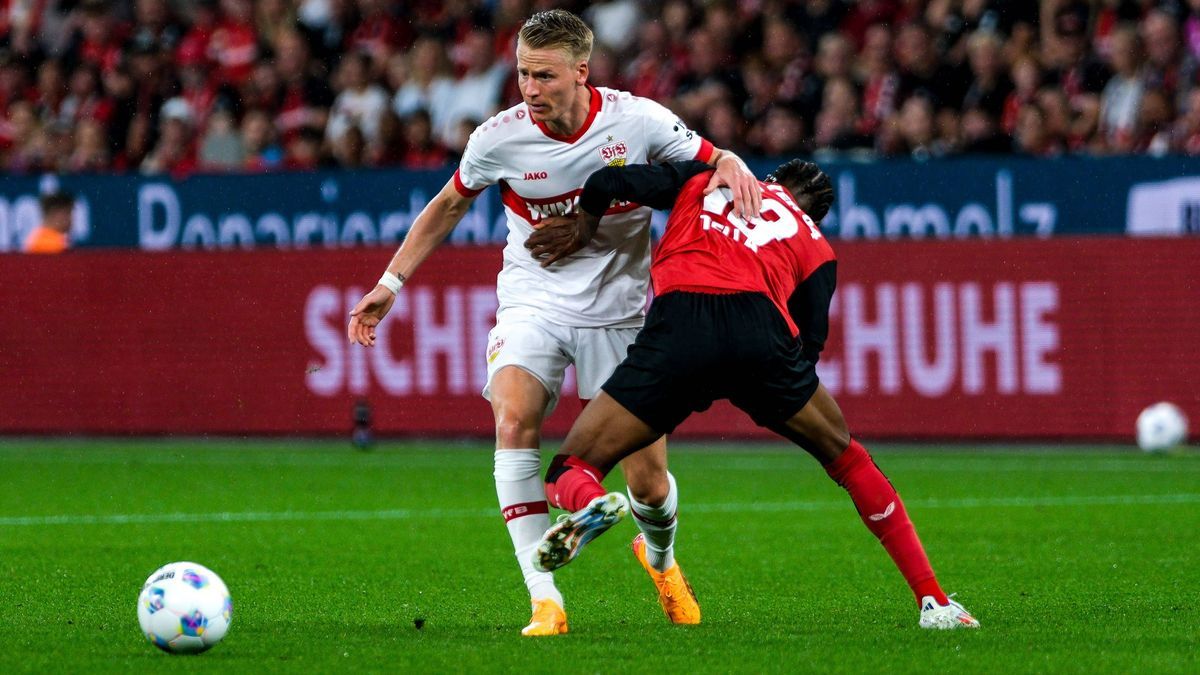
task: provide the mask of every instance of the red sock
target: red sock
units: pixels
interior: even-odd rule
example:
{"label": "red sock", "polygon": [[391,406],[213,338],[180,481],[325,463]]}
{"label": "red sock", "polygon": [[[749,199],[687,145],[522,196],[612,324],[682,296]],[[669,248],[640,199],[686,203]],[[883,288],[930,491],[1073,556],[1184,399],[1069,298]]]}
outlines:
{"label": "red sock", "polygon": [[554,457],[547,472],[546,481],[546,492],[550,505],[573,512],[582,509],[593,499],[606,493],[600,482],[604,476],[602,472],[576,457],[561,454]]}
{"label": "red sock", "polygon": [[865,448],[854,439],[839,458],[825,467],[828,475],[848,492],[866,526],[880,541],[904,577],[920,603],[923,596],[932,596],[939,604],[946,604],[948,600],[939,585],[917,534],[895,489],[874,462]]}

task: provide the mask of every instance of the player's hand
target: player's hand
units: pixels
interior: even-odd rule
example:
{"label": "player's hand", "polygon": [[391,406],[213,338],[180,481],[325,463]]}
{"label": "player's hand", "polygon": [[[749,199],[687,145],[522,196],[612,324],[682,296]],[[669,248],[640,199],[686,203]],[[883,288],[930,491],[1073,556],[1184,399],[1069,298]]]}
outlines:
{"label": "player's hand", "polygon": [[716,169],[704,191],[704,195],[708,195],[720,187],[729,187],[732,193],[735,213],[745,220],[757,217],[760,212],[762,199],[760,183],[741,159],[731,153],[726,153],[717,162]]}
{"label": "player's hand", "polygon": [[376,327],[386,315],[394,303],[396,296],[388,289],[383,286],[377,286],[359,301],[351,311],[347,332],[350,342],[369,347],[374,345],[376,338]]}
{"label": "player's hand", "polygon": [[535,230],[525,242],[526,247],[534,258],[541,261],[541,266],[546,267],[584,248],[594,235],[600,220],[584,211],[570,215],[545,218],[533,225]]}

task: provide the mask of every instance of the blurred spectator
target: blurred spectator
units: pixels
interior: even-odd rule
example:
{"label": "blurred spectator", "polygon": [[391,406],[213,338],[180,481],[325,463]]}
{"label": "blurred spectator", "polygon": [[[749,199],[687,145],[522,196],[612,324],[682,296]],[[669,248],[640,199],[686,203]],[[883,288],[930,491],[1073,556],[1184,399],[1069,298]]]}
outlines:
{"label": "blurred spectator", "polygon": [[412,50],[408,53],[409,65],[406,81],[397,89],[392,103],[395,114],[402,118],[422,109],[429,113],[435,127],[446,126],[446,114],[454,87],[448,60],[445,55],[444,45],[437,38],[425,37],[416,41]]}
{"label": "blurred spectator", "polygon": [[967,42],[970,67],[973,79],[964,97],[963,108],[982,107],[989,115],[1000,116],[1013,87],[1004,68],[1002,57],[1002,42],[995,34],[987,32],[976,32]]}
{"label": "blurred spectator", "polygon": [[46,60],[40,66],[37,71],[34,101],[38,116],[45,121],[50,121],[58,118],[61,112],[63,102],[67,94],[67,83],[62,62],[55,60]]}
{"label": "blurred spectator", "polygon": [[702,132],[702,136],[718,147],[734,151],[735,153],[744,154],[749,152],[744,143],[745,131],[745,124],[735,106],[729,100],[721,100],[706,111]]}
{"label": "blurred spectator", "polygon": [[617,52],[623,51],[631,45],[636,33],[636,28],[641,19],[640,6],[633,0],[602,0],[598,2],[592,2],[582,15],[593,31],[596,43]]}
{"label": "blurred spectator", "polygon": [[243,118],[240,131],[245,160],[244,167],[250,171],[260,172],[277,168],[282,164],[284,155],[282,147],[276,142],[275,130],[269,115],[262,110],[249,110]]}
{"label": "blurred spectator", "polygon": [[255,23],[255,30],[261,46],[272,52],[275,48],[278,36],[281,32],[296,24],[297,14],[296,3],[290,0],[258,0],[254,3]]}
{"label": "blurred spectator", "polygon": [[1195,85],[1197,72],[1197,57],[1185,49],[1182,41],[1178,21],[1175,15],[1161,9],[1152,9],[1145,16],[1140,26],[1140,36],[1144,49],[1146,71],[1143,76],[1147,86],[1164,90],[1182,103],[1188,91]]}
{"label": "blurred spectator", "polygon": [[505,80],[512,74],[513,66],[509,61],[498,61],[492,55],[492,32],[481,28],[475,28],[468,33],[459,46],[458,52],[462,73],[454,82],[444,109],[443,118],[439,126],[441,133],[434,132],[444,140],[455,133],[458,123],[465,119],[485,120],[498,109],[501,90]]}
{"label": "blurred spectator", "polygon": [[773,98],[781,102],[795,104],[806,103],[812,105],[812,101],[801,101],[808,64],[802,39],[791,24],[781,18],[769,18],[764,21],[764,35],[761,53],[766,65],[778,79]]}
{"label": "blurred spectator", "polygon": [[985,106],[978,105],[965,110],[962,119],[962,150],[967,153],[984,154],[1007,154],[1013,152],[1013,140],[1001,130],[999,119],[993,111]]}
{"label": "blurred spectator", "polygon": [[431,116],[423,109],[418,109],[403,120],[405,149],[400,164],[406,168],[415,169],[431,169],[446,165],[450,159],[448,150],[434,139]]}
{"label": "blurred spectator", "polygon": [[623,82],[617,59],[613,52],[602,46],[593,49],[592,56],[589,62],[589,75],[588,82],[594,86],[624,89]]}
{"label": "blurred spectator", "polygon": [[171,53],[177,48],[183,36],[183,27],[176,20],[166,0],[134,0],[134,20],[132,40],[136,44],[142,44],[158,53]]}
{"label": "blurred spectator", "polygon": [[69,234],[72,223],[72,217],[75,201],[73,196],[62,192],[43,195],[40,200],[42,219],[41,224],[30,232],[23,244],[23,252],[34,254],[57,254],[66,251],[70,245]]}
{"label": "blurred spectator", "polygon": [[1177,150],[1191,156],[1200,155],[1200,88],[1194,88],[1189,95],[1185,115],[1180,119],[1175,132]]}
{"label": "blurred spectator", "polygon": [[349,126],[332,142],[333,156],[340,167],[351,169],[365,167],[367,152],[367,144],[365,136],[358,126]]}
{"label": "blurred spectator", "polygon": [[804,152],[804,130],[802,118],[791,109],[782,105],[776,105],[769,110],[764,119],[760,141],[761,151],[765,154],[773,156],[793,156]]}
{"label": "blurred spectator", "polygon": [[462,118],[454,127],[453,132],[448,140],[443,143],[453,158],[461,158],[470,136],[473,132],[482,122],[474,118]]}
{"label": "blurred spectator", "polygon": [[277,113],[276,124],[286,143],[301,128],[323,129],[327,121],[329,107],[332,103],[333,95],[325,79],[316,75],[313,70],[307,44],[297,31],[282,31],[277,38],[276,70],[282,82],[282,96],[272,107]]}
{"label": "blurred spectator", "polygon": [[104,127],[98,120],[85,118],[79,121],[75,127],[74,142],[74,147],[63,169],[73,173],[92,173],[106,171],[111,167],[111,157]]}
{"label": "blurred spectator", "polygon": [[842,150],[871,147],[873,143],[871,136],[860,132],[863,126],[858,113],[859,108],[857,91],[853,83],[845,77],[837,77],[826,81],[822,96],[822,106],[815,120],[815,127],[813,133],[815,145],[819,148]]}
{"label": "blurred spectator", "polygon": [[130,121],[122,149],[114,158],[113,165],[118,171],[134,171],[138,170],[152,147],[155,136],[149,114],[137,114]]}
{"label": "blurred spectator", "polygon": [[877,24],[867,29],[864,38],[864,44],[859,59],[860,66],[858,78],[863,84],[861,131],[868,134],[874,133],[882,121],[892,116],[896,109],[899,90],[899,77],[895,70],[892,59],[892,38],[890,30],[885,25]]}
{"label": "blurred spectator", "polygon": [[221,108],[213,113],[200,146],[199,159],[200,166],[206,170],[232,170],[240,168],[245,162],[245,150],[241,137],[235,128],[233,116],[229,109]]}
{"label": "blurred spectator", "polygon": [[[925,156],[1015,150],[1034,155],[1065,153],[1200,153],[1194,92],[1200,82],[1200,0],[667,0],[661,3],[609,0],[568,3],[591,21],[596,37],[590,81],[661,101],[719,145],[748,152],[843,152]],[[288,166],[431,166],[460,152],[470,129],[501,107],[520,101],[513,66],[516,30],[531,12],[560,4],[543,0],[415,0],[14,0],[0,8],[0,165],[8,172],[138,170],[165,163],[182,176],[192,164],[259,172]],[[189,115],[160,119],[169,100],[184,101]],[[354,127],[362,136],[363,146],[341,137]]]}
{"label": "blurred spectator", "polygon": [[323,134],[319,128],[308,126],[300,128],[286,143],[286,153],[282,165],[284,169],[295,171],[311,171],[320,168],[323,162],[321,153]]}
{"label": "blurred spectator", "polygon": [[394,49],[405,49],[410,46],[413,38],[411,22],[403,21],[391,14],[385,0],[357,0],[356,4],[361,18],[357,26],[350,35],[345,46],[348,51],[367,53],[375,63],[381,64],[385,62]]}
{"label": "blurred spectator", "polygon": [[623,78],[632,94],[657,100],[664,100],[673,95],[677,84],[680,59],[671,58],[670,43],[666,26],[658,22],[649,22],[641,25],[638,34],[638,52],[629,62],[623,73]]}
{"label": "blurred spectator", "polygon": [[899,132],[902,152],[916,159],[926,159],[945,155],[949,150],[945,143],[936,137],[935,114],[933,102],[925,96],[911,96],[904,103],[898,115]]}
{"label": "blurred spectator", "polygon": [[1103,136],[1102,141],[1112,148],[1125,153],[1132,149],[1138,113],[1144,89],[1141,46],[1137,33],[1132,29],[1121,29],[1111,34],[1109,64],[1114,73],[1102,92],[1100,108],[1100,129]]}
{"label": "blurred spectator", "polygon": [[704,112],[719,101],[734,98],[738,88],[736,80],[722,65],[725,55],[719,51],[719,44],[705,29],[698,29],[692,33],[689,43],[688,60],[690,74],[680,79],[677,87],[676,112],[689,122],[693,124],[704,117]]}
{"label": "blurred spectator", "polygon": [[1089,47],[1088,38],[1089,7],[1086,3],[1076,0],[1060,3],[1051,0],[1043,3],[1043,15],[1048,14],[1043,21],[1042,44],[1044,61],[1051,66],[1052,79],[1065,91],[1073,108],[1093,105],[1096,97],[1105,85],[1110,75],[1109,71]]}
{"label": "blurred spectator", "polygon": [[932,33],[923,23],[914,21],[901,26],[895,42],[895,53],[900,76],[898,85],[897,100],[902,102],[914,95],[922,96],[936,110],[947,107],[959,108],[970,84],[970,73],[959,66],[939,59]]}
{"label": "blurred spectator", "polygon": [[352,52],[344,56],[338,70],[338,83],[341,90],[334,102],[331,110],[327,127],[327,137],[332,144],[336,144],[344,132],[353,127],[358,128],[368,144],[375,145],[380,141],[380,125],[382,117],[388,108],[388,99],[384,90],[369,80],[371,58],[366,52]]}
{"label": "blurred spectator", "polygon": [[118,67],[122,58],[121,44],[124,37],[118,29],[110,12],[111,8],[105,0],[84,0],[79,7],[80,16],[78,30],[69,38],[69,46],[64,56],[65,62],[76,64],[83,63],[90,64],[104,73]]}
{"label": "blurred spectator", "polygon": [[7,132],[11,149],[8,154],[5,165],[6,170],[13,173],[26,173],[38,171],[43,168],[43,158],[45,150],[45,137],[42,130],[42,125],[32,104],[27,101],[21,100],[13,103],[9,106]]}
{"label": "blurred spectator", "polygon": [[1037,91],[1041,83],[1041,71],[1036,61],[1029,57],[1020,57],[1011,67],[1011,78],[1014,88],[1005,101],[1001,122],[1003,130],[1007,133],[1011,133],[1016,126],[1018,112],[1021,107],[1032,102],[1036,99]]}
{"label": "blurred spectator", "polygon": [[197,167],[195,140],[194,115],[189,105],[184,99],[176,97],[169,100],[164,104],[160,113],[160,133],[157,144],[141,163],[140,172],[147,174],[169,173],[176,178],[183,178],[194,172]]}
{"label": "blurred spectator", "polygon": [[1163,89],[1150,89],[1143,94],[1142,103],[1138,116],[1137,135],[1133,144],[1133,150],[1155,156],[1162,156],[1172,151],[1177,144],[1175,131],[1172,127],[1171,122],[1175,116],[1172,98]]}
{"label": "blurred spectator", "polygon": [[190,12],[190,28],[183,36],[176,50],[177,62],[181,67],[187,63],[196,63],[200,61],[215,63],[219,57],[212,45],[212,38],[217,29],[219,16],[217,0],[198,0],[187,5]]}
{"label": "blurred spectator", "polygon": [[248,79],[258,58],[258,37],[255,29],[253,4],[248,0],[220,0],[221,19],[213,31],[208,46],[208,54],[218,65],[217,73],[222,82],[239,85]]}
{"label": "blurred spectator", "polygon": [[1045,116],[1041,108],[1036,104],[1027,104],[1021,108],[1018,114],[1015,135],[1015,142],[1016,150],[1023,154],[1035,157],[1048,157],[1060,154],[1063,148],[1061,144],[1053,133],[1048,127]]}
{"label": "blurred spectator", "polygon": [[102,95],[98,72],[95,66],[85,63],[76,68],[71,75],[66,98],[62,102],[58,118],[71,124],[77,124],[84,120],[93,120],[102,124],[107,123],[113,112],[113,102]]}

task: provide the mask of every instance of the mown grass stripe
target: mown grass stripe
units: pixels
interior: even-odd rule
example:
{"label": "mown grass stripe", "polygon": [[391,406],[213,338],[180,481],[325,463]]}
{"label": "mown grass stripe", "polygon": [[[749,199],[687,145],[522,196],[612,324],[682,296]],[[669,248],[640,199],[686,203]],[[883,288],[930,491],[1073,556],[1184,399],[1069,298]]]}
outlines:
{"label": "mown grass stripe", "polygon": [[[496,509],[386,509],[380,510],[241,512],[119,514],[18,516],[0,517],[0,526],[100,525],[179,523],[263,522],[310,521],[433,519],[490,517],[497,515]],[[1153,495],[1101,495],[1093,496],[968,498],[948,499],[919,499],[905,501],[909,508],[926,509],[954,508],[1061,507],[1185,504],[1200,503],[1200,494],[1194,493]],[[849,507],[847,501],[793,501],[768,503],[710,503],[684,504],[682,509],[689,513],[778,512],[841,510]]]}

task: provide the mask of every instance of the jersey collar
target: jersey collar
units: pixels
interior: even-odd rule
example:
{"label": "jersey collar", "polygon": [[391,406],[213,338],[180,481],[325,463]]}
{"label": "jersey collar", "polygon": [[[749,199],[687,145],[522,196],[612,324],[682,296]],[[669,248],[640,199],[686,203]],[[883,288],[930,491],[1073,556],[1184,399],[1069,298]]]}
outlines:
{"label": "jersey collar", "polygon": [[579,129],[569,136],[557,134],[551,130],[543,123],[533,119],[532,114],[530,114],[531,121],[548,137],[552,139],[570,144],[572,144],[584,135],[592,124],[597,114],[601,108],[603,98],[599,91],[589,84],[587,85],[591,95],[589,110],[587,117]]}

